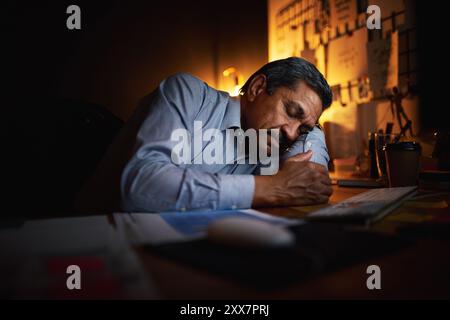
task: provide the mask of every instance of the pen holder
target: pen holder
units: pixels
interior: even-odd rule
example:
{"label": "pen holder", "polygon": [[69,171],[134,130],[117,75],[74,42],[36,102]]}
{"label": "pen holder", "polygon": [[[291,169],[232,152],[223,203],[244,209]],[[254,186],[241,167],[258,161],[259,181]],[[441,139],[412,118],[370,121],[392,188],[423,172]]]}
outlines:
{"label": "pen holder", "polygon": [[383,149],[386,145],[391,143],[397,139],[398,135],[393,134],[374,133],[375,143],[375,150],[376,160],[378,172],[378,176],[381,181],[387,181],[388,177],[387,176],[387,169],[385,156],[384,149]]}

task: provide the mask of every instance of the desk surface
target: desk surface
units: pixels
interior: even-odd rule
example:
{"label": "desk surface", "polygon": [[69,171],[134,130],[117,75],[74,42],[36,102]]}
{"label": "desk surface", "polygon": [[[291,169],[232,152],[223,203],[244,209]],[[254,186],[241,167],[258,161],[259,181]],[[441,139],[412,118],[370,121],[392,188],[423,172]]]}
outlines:
{"label": "desk surface", "polygon": [[[214,274],[171,259],[165,258],[142,247],[134,248],[150,278],[149,284],[157,289],[160,298],[169,299],[356,299],[399,298],[403,299],[438,298],[450,298],[450,211],[448,207],[450,200],[450,191],[436,197],[408,202],[371,228],[384,233],[396,234],[401,227],[417,227],[419,231],[431,220],[437,218],[443,221],[434,225],[442,226],[438,233],[428,232],[427,236],[415,234],[413,244],[386,255],[368,259],[331,272],[308,278],[284,288],[270,291],[259,291]],[[299,218],[323,206],[309,206],[305,207],[275,208],[259,209],[274,215],[292,218]],[[366,281],[369,276],[366,272],[367,266],[375,264],[381,268],[381,290],[367,290]],[[335,186],[330,202],[335,203],[367,190],[358,188],[344,188]],[[8,279],[8,272],[13,272],[0,258],[0,268],[4,276],[1,282]],[[63,269],[62,278],[56,278],[65,286],[66,273]],[[9,294],[1,289],[6,283],[0,283],[0,296]],[[0,241],[4,248],[10,247],[10,242]],[[109,228],[107,217],[99,216]],[[92,244],[89,240],[79,241],[85,244]],[[109,223],[113,222],[113,216],[109,215]],[[57,234],[61,237],[61,231],[57,228]],[[77,235],[72,233],[72,237],[78,240]],[[96,233],[95,238],[102,238]],[[17,268],[13,262],[12,268]]]}
{"label": "desk surface", "polygon": [[[174,299],[327,299],[335,299],[360,298],[364,299],[391,298],[450,298],[450,239],[447,235],[446,240],[430,236],[418,238],[415,244],[390,255],[372,259],[329,273],[306,280],[285,289],[266,292],[254,290],[201,270],[151,254],[141,248],[136,249],[146,268],[150,273],[163,298]],[[373,226],[376,230],[393,234],[398,227],[425,221],[433,216],[444,215],[450,215],[449,208],[421,208],[424,203],[416,203],[415,206],[403,206],[379,223]],[[293,218],[300,217],[313,210],[317,210],[320,206],[290,208],[269,208],[259,210],[275,215]],[[373,263],[381,268],[381,290],[367,290],[366,281],[369,276],[366,272],[366,268]],[[343,188],[335,186],[330,202],[335,203],[367,190],[359,188]],[[450,202],[450,193],[439,196],[439,200]]]}

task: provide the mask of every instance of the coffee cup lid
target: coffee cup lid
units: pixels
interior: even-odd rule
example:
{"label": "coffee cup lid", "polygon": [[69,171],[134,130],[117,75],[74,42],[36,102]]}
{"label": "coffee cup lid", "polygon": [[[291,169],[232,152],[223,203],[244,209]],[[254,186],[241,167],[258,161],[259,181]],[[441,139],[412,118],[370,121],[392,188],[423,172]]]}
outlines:
{"label": "coffee cup lid", "polygon": [[418,143],[414,141],[401,141],[403,142],[393,143],[389,143],[382,149],[387,150],[394,150],[413,151],[420,151],[421,149],[421,145]]}

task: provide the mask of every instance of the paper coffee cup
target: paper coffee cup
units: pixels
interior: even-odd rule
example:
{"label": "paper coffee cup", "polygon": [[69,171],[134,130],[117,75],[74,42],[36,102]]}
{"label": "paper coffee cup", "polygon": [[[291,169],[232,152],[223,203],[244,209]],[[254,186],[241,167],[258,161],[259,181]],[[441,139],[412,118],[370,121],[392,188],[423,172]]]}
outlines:
{"label": "paper coffee cup", "polygon": [[384,148],[387,168],[389,187],[413,186],[418,184],[418,172],[419,174],[421,148],[420,144],[413,141],[405,141],[403,142],[387,144]]}

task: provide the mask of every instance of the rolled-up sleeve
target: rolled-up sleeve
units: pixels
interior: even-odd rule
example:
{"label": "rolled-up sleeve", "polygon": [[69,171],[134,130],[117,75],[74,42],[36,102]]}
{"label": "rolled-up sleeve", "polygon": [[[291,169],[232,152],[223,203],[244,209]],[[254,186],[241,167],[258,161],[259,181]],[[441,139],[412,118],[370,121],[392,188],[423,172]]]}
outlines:
{"label": "rolled-up sleeve", "polygon": [[208,86],[200,80],[188,74],[178,74],[163,81],[154,93],[148,113],[137,134],[135,150],[131,159],[123,170],[121,178],[121,201],[122,209],[127,212],[145,212],[178,211],[202,209],[214,210],[219,209],[251,208],[254,190],[254,177],[250,175],[230,175],[205,172],[182,164],[178,166],[171,161],[171,151],[177,142],[170,140],[173,130],[183,128],[193,133],[193,124],[203,105],[209,103]]}
{"label": "rolled-up sleeve", "polygon": [[300,135],[296,142],[289,148],[289,151],[285,152],[281,157],[281,161],[283,161],[290,157],[291,157],[300,153],[307,152],[308,150],[312,150],[313,154],[310,161],[320,164],[327,168],[328,168],[328,163],[330,160],[326,144],[325,136],[322,130],[316,126],[309,133]]}

